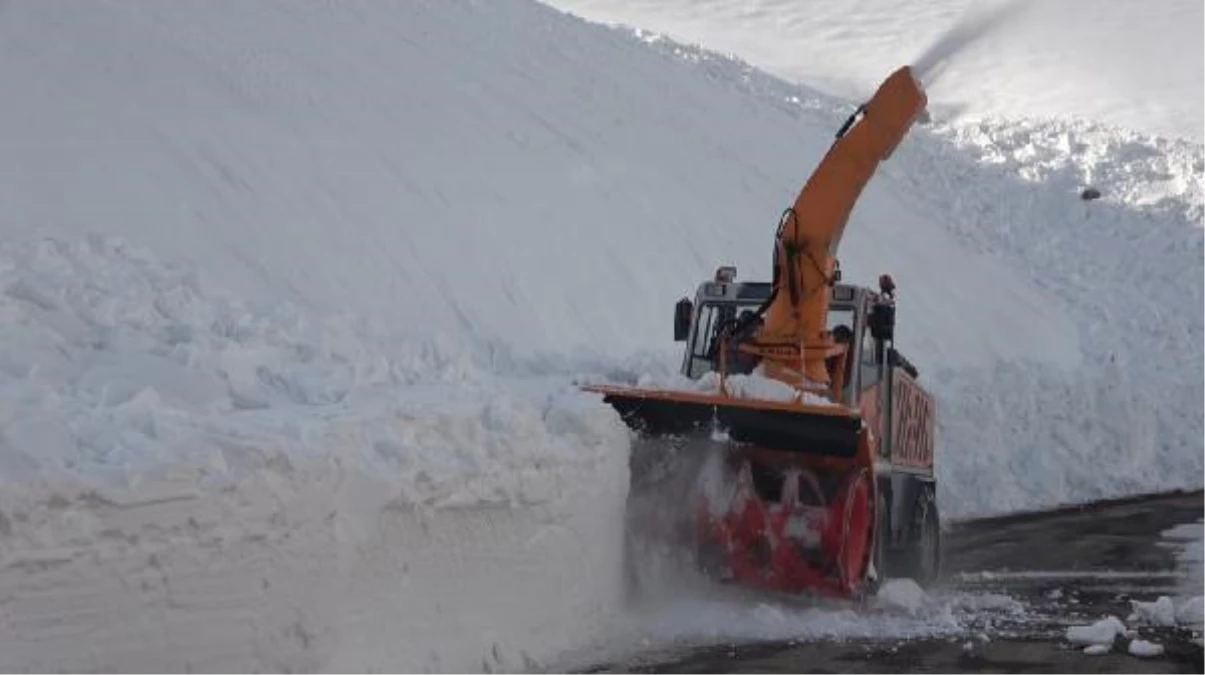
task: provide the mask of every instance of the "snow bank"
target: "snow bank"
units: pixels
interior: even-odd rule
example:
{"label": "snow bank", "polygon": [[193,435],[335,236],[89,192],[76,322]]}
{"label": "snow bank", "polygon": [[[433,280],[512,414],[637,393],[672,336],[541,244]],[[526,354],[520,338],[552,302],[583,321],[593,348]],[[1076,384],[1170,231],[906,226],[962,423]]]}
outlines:
{"label": "snow bank", "polygon": [[[430,512],[398,499],[379,501],[391,492],[388,479],[342,468],[339,457],[323,461],[276,461],[217,494],[164,493],[143,497],[62,488],[44,500],[24,500],[8,491],[4,497],[5,538],[0,581],[6,589],[5,636],[0,665],[5,671],[254,670],[281,671],[350,670],[527,670],[597,633],[616,608],[601,590],[616,587],[617,513],[576,508],[577,499],[614,504],[613,481],[597,480],[597,488],[508,509],[456,509]],[[546,478],[583,485],[600,470],[584,467],[577,473],[560,470]],[[552,584],[558,589],[557,603],[532,604]]]}
{"label": "snow bank", "polygon": [[[7,348],[0,369],[0,483],[0,584],[9,590],[0,670],[115,670],[528,669],[595,635],[619,607],[622,506],[627,486],[626,431],[612,415],[559,379],[500,380],[476,368],[477,356],[458,344],[378,344],[370,330],[336,318],[319,319],[289,304],[253,307],[212,288],[202,275],[163,264],[148,252],[118,240],[94,237],[79,241],[0,242],[0,332]],[[551,583],[559,587],[556,603],[531,604]]]}
{"label": "snow bank", "polygon": [[341,317],[318,318],[288,303],[255,307],[214,289],[196,273],[162,264],[149,253],[120,240],[92,237],[82,241],[47,239],[16,245],[0,241],[0,325],[7,347],[0,375],[0,396],[5,414],[0,479],[16,487],[45,474],[60,474],[104,488],[127,489],[175,470],[193,474],[200,489],[219,490],[279,453],[287,458],[326,456],[350,429],[363,436],[351,445],[364,461],[388,470],[406,502],[436,506],[520,502],[547,489],[539,480],[521,481],[521,471],[540,464],[570,463],[589,457],[589,447],[608,445],[622,454],[626,435],[605,411],[561,381],[502,381],[479,369],[472,344],[449,341],[385,344],[367,325]]}

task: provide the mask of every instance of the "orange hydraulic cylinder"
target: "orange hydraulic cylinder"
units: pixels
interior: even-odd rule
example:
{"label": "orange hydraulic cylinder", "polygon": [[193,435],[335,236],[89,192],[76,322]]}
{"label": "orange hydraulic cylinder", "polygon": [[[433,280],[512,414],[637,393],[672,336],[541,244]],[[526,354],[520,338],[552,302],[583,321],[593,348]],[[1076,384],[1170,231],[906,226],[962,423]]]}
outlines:
{"label": "orange hydraulic cylinder", "polygon": [[828,336],[826,323],[837,248],[853,207],[881,161],[888,158],[926,107],[927,97],[907,65],[889,76],[862,109],[862,116],[836,140],[800,192],[776,242],[779,271],[777,296],[767,311],[763,330],[750,350],[763,355],[767,374],[797,384],[800,373],[811,383],[822,387],[829,384],[824,359],[833,345]]}

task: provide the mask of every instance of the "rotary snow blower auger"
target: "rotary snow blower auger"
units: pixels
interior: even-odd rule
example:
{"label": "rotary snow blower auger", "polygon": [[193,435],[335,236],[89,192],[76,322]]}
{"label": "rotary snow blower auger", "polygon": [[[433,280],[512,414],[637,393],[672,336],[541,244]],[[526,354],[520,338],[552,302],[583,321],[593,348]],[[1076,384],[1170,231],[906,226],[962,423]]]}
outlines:
{"label": "rotary snow blower auger", "polygon": [[[777,226],[772,283],[736,282],[736,268],[720,267],[712,281],[700,284],[694,301],[684,298],[675,306],[675,340],[687,343],[681,371],[697,385],[683,390],[596,385],[583,388],[602,395],[642,437],[694,438],[713,448],[719,438],[724,449],[720,480],[698,485],[695,503],[680,506],[694,510],[695,555],[701,569],[718,578],[774,590],[851,597],[863,594],[886,576],[909,576],[925,584],[936,576],[941,554],[933,469],[934,400],[916,383],[917,371],[894,347],[895,286],[888,274],[880,277],[878,290],[842,284],[835,254],[851,210],[881,161],[888,158],[926,107],[927,99],[909,67],[901,68],[886,79],[868,102],[858,108],[837,133],[835,141]],[[634,459],[633,482],[640,480]]]}

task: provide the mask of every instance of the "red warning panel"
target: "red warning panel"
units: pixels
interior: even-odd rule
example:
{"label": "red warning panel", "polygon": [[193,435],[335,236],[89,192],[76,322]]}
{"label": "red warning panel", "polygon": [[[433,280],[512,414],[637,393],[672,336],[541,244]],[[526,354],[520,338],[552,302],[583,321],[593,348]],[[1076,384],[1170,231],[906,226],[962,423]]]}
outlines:
{"label": "red warning panel", "polygon": [[934,415],[935,406],[931,396],[900,368],[893,368],[893,402],[892,406],[893,436],[891,461],[895,464],[919,468],[932,468],[933,462],[935,420]]}

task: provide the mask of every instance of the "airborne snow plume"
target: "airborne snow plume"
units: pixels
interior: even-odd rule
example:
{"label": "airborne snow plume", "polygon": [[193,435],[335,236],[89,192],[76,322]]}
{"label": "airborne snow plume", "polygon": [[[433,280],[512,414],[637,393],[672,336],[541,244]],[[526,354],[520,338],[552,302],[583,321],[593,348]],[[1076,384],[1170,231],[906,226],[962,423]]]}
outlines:
{"label": "airborne snow plume", "polygon": [[1007,0],[994,6],[975,8],[970,11],[912,62],[916,77],[927,87],[932,87],[939,78],[942,67],[975,42],[994,30],[1006,29],[1008,21],[1031,4],[1031,0]]}
{"label": "airborne snow plume", "polygon": [[[948,36],[966,35],[959,22],[989,27],[972,42],[955,40],[962,49],[930,92],[930,110],[940,119],[957,112],[975,121],[997,118],[1091,122],[1171,138],[1205,141],[1205,60],[1204,5],[1197,0],[1110,0],[1106,3],[1086,3],[1081,0],[1042,0],[1035,2],[1000,0],[861,0],[857,3],[769,0],[547,0],[551,4],[590,19],[635,27],[738,57],[772,73],[846,99],[861,100],[884,76]],[[1000,24],[977,22],[974,17],[990,16],[998,8],[1007,19]]]}

